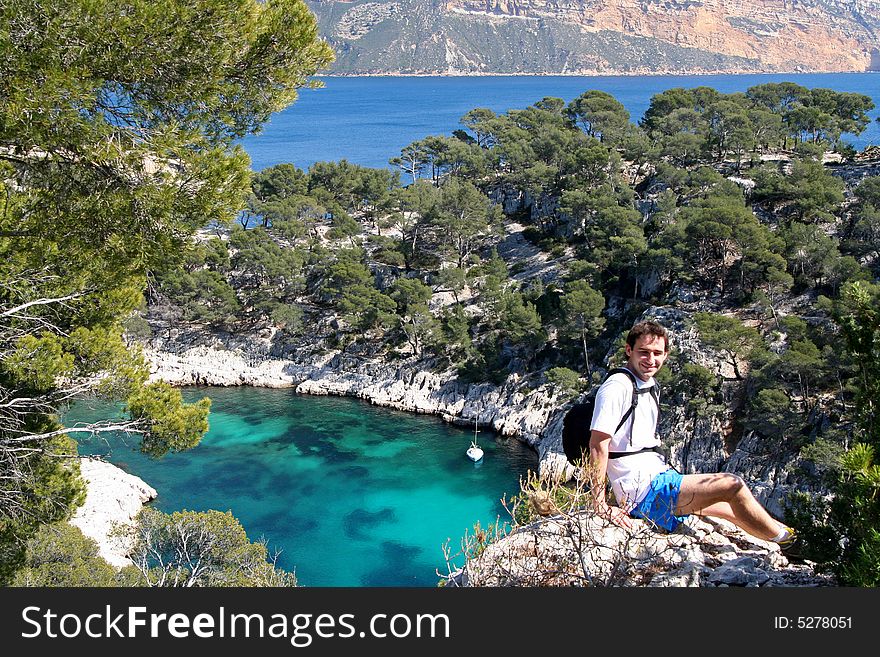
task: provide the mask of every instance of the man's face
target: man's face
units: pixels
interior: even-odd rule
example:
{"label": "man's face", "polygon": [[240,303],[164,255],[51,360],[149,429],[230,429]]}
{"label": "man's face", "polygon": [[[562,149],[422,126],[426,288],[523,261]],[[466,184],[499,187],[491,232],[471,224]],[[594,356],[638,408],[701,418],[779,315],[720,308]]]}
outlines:
{"label": "man's face", "polygon": [[628,359],[628,368],[642,380],[647,381],[660,369],[668,355],[664,338],[659,336],[643,335],[636,340],[635,346],[631,347],[627,344],[625,348]]}

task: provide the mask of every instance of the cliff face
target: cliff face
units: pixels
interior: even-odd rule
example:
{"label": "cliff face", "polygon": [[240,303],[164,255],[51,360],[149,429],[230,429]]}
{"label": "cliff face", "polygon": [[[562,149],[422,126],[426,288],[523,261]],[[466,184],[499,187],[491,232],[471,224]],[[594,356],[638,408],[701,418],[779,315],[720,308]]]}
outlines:
{"label": "cliff face", "polygon": [[609,0],[445,0],[353,0],[307,0],[338,57],[331,72],[342,74],[580,74],[861,71],[872,69],[872,55],[880,46],[880,0]]}

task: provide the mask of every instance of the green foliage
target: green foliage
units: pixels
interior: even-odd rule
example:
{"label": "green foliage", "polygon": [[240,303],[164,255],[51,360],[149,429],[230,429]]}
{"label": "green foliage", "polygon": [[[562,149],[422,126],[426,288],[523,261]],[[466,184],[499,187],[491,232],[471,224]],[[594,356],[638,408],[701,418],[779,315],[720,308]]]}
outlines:
{"label": "green foliage", "polygon": [[528,349],[533,349],[543,342],[545,337],[541,322],[541,318],[532,302],[526,300],[522,294],[515,292],[510,292],[502,295],[498,307],[498,326],[502,335],[514,345],[522,346]]}
{"label": "green foliage", "polygon": [[244,229],[237,226],[231,233],[229,243],[235,252],[231,259],[231,265],[237,270],[247,275],[249,279],[242,287],[264,289],[270,286],[276,290],[279,296],[291,294],[301,283],[301,272],[304,259],[298,250],[285,247],[277,243],[268,230],[264,228]]}
{"label": "green foliage", "polygon": [[145,422],[148,428],[141,445],[142,451],[154,457],[159,457],[170,451],[181,451],[195,447],[208,428],[207,418],[210,407],[210,400],[205,398],[193,404],[184,404],[179,390],[164,383],[152,383],[141,388],[127,399],[127,406],[132,418]]}
{"label": "green foliage", "polygon": [[[52,417],[56,408],[78,390],[129,399],[129,405],[146,434],[144,448],[153,454],[193,445],[206,428],[207,402],[188,407],[169,391],[147,385],[142,359],[121,340],[122,322],[141,306],[147,281],[187,263],[187,242],[196,228],[231,221],[242,207],[250,179],[249,159],[234,142],[258,129],[269,116],[295,100],[298,87],[332,59],[331,49],[318,37],[316,21],[302,0],[133,0],[123,3],[106,0],[19,0],[0,4],[0,191],[4,200],[0,216],[0,392],[0,579],[6,582],[21,561],[22,547],[40,525],[64,519],[82,498],[77,468],[61,457],[76,451]],[[211,243],[201,260],[169,285],[184,299],[208,288],[205,312],[232,305],[234,296],[216,273],[224,267],[221,249]]]}
{"label": "green foliage", "polygon": [[681,214],[685,236],[685,248],[694,267],[706,280],[714,282],[723,295],[725,290],[731,261],[737,255],[760,249],[766,251],[768,238],[752,212],[745,206],[742,195],[738,188],[728,181],[719,181],[710,185],[706,192],[682,209]]}
{"label": "green foliage", "polygon": [[183,511],[168,515],[147,507],[136,516],[137,527],[134,532],[134,543],[130,556],[147,587],[241,587],[296,586],[295,576],[276,567],[264,543],[251,543],[241,525],[229,512],[209,511],[205,512]]}
{"label": "green foliage", "polygon": [[792,341],[789,347],[782,355],[779,360],[779,369],[783,374],[792,373],[797,377],[799,383],[801,395],[804,401],[810,401],[811,383],[822,377],[825,366],[824,359],[818,347],[811,341],[806,339]]}
{"label": "green foliage", "polygon": [[563,397],[570,398],[577,396],[584,390],[585,386],[578,373],[568,368],[562,367],[555,367],[548,370],[546,374],[547,380],[550,385],[559,390]]}
{"label": "green foliage", "polygon": [[509,373],[507,367],[509,363],[509,355],[504,354],[500,344],[496,341],[487,338],[483,343],[470,350],[467,359],[457,367],[457,373],[460,380],[465,383],[479,383],[488,381],[496,385],[501,385],[507,378]]}
{"label": "green foliage", "polygon": [[462,268],[470,255],[478,249],[490,234],[493,226],[501,220],[500,208],[493,205],[471,182],[462,182],[457,179],[450,179],[444,183],[440,190],[440,196],[436,214],[431,224],[432,228],[437,231],[441,250],[445,254],[453,256],[458,267]]}
{"label": "green foliage", "polygon": [[736,378],[742,379],[741,365],[751,357],[754,351],[764,344],[760,334],[755,328],[744,325],[738,318],[702,312],[693,314],[694,323],[702,339],[706,344],[722,353],[733,368]]}
{"label": "green foliage", "polygon": [[38,436],[40,451],[21,460],[5,459],[3,464],[6,475],[0,482],[0,499],[2,506],[0,517],[0,585],[7,585],[15,573],[26,561],[26,540],[43,525],[67,519],[73,510],[85,500],[85,491],[76,459],[65,458],[76,455],[76,443],[63,433],[57,433],[61,428],[57,423],[43,416],[30,417],[23,426],[5,428],[14,435]]}
{"label": "green foliage", "polygon": [[789,264],[789,271],[794,277],[795,282],[803,286],[818,285],[832,274],[834,265],[840,256],[835,239],[829,236],[818,226],[793,221],[792,224],[781,231],[781,236],[785,243],[785,256]]}
{"label": "green foliage", "polygon": [[400,278],[395,281],[388,295],[397,303],[399,313],[405,313],[410,306],[415,305],[426,305],[430,300],[432,296],[432,289],[419,280],[407,278]]}
{"label": "green foliage", "polygon": [[880,177],[867,177],[854,189],[855,203],[851,211],[851,222],[845,231],[842,250],[855,256],[873,261],[873,268],[875,276],[880,270]]}
{"label": "green foliage", "polygon": [[716,375],[708,369],[695,363],[686,362],[682,365],[679,379],[677,383],[685,393],[688,411],[699,418],[707,418],[719,409],[716,399],[718,384]]}
{"label": "green foliage", "polygon": [[172,269],[160,277],[159,289],[173,303],[181,308],[184,320],[196,323],[204,323],[210,326],[221,328],[231,327],[236,321],[236,317],[242,308],[235,291],[220,272],[207,269],[200,269],[190,272],[183,269]]}
{"label": "green foliage", "polygon": [[376,248],[371,254],[375,261],[394,267],[405,267],[404,245],[401,241],[391,237],[376,235],[370,235],[367,241]]}
{"label": "green foliage", "polygon": [[821,163],[811,159],[801,159],[793,161],[791,173],[787,174],[764,167],[757,169],[753,175],[756,185],[752,195],[755,200],[766,204],[784,216],[806,223],[811,223],[834,220],[834,213],[844,200],[843,191],[845,182],[830,173]]}
{"label": "green foliage", "polygon": [[472,341],[470,333],[471,321],[461,304],[456,304],[444,311],[441,318],[442,324],[442,337],[441,344],[450,353],[456,356],[465,354],[471,351]]}
{"label": "green foliage", "polygon": [[395,281],[389,293],[390,298],[396,302],[400,325],[403,332],[416,355],[421,355],[426,343],[439,346],[444,343],[442,336],[441,325],[428,308],[428,304],[432,295],[432,289],[417,279],[401,278]]}
{"label": "green foliage", "polygon": [[750,399],[743,424],[749,429],[755,430],[764,436],[772,437],[778,446],[785,446],[787,440],[791,439],[794,431],[798,428],[798,417],[792,408],[791,400],[785,391],[779,388],[765,388],[758,391],[756,395]]}
{"label": "green foliage", "polygon": [[837,442],[820,438],[814,442],[803,447],[800,452],[800,457],[805,460],[812,462],[823,471],[838,474],[842,465],[842,457],[845,452],[844,448]]}
{"label": "green foliage", "polygon": [[323,265],[321,290],[328,296],[345,319],[359,330],[392,326],[395,322],[396,303],[392,299],[375,288],[373,276],[364,263],[365,253],[361,248],[337,250],[335,260]]}
{"label": "green foliage", "polygon": [[597,138],[604,142],[617,143],[623,139],[630,119],[629,113],[621,103],[608,93],[596,90],[591,90],[582,94],[570,102],[565,110],[571,119],[584,129],[589,136]]}
{"label": "green foliage", "polygon": [[438,349],[444,345],[441,323],[433,315],[425,303],[410,303],[407,307],[405,313],[399,319],[401,329],[412,347],[414,355],[421,356],[426,344]]}
{"label": "green foliage", "polygon": [[641,123],[646,132],[661,145],[661,153],[680,166],[691,166],[701,160],[723,161],[732,155],[740,165],[747,153],[774,148],[785,148],[791,138],[798,148],[822,153],[831,145],[837,145],[843,132],[860,134],[869,123],[867,112],[874,108],[873,102],[868,96],[825,89],[810,89],[788,82],[758,85],[744,93],[721,94],[707,87],[669,89],[653,97]]}
{"label": "green foliage", "polygon": [[359,331],[387,328],[394,325],[396,305],[394,301],[371,285],[363,284],[355,284],[345,290],[345,291],[337,301],[337,307],[345,319],[351,323],[353,327]]}
{"label": "green foliage", "polygon": [[286,335],[291,336],[300,334],[304,328],[303,323],[303,311],[297,304],[286,304],[280,303],[275,305],[271,313],[272,320]]}
{"label": "green foliage", "polygon": [[354,241],[352,238],[362,233],[362,228],[360,224],[346,213],[339,213],[334,215],[331,221],[331,228],[326,235],[331,239],[349,239],[354,247]]}
{"label": "green foliage", "polygon": [[[132,3],[123,13],[108,3],[56,2],[25,2],[4,5],[4,23],[8,28],[1,84],[10,103],[4,105],[3,142],[26,153],[40,151],[40,157],[4,158],[15,165],[7,173],[28,182],[19,187],[21,199],[6,207],[4,226],[14,221],[17,231],[3,234],[4,251],[18,235],[30,238],[25,244],[59,272],[80,265],[79,275],[70,282],[55,274],[54,285],[78,284],[112,297],[148,258],[166,259],[186,231],[213,218],[226,219],[240,196],[239,179],[246,173],[246,164],[237,153],[225,153],[219,149],[263,121],[267,113],[289,102],[311,66],[330,58],[325,44],[314,41],[314,23],[307,20],[302,3],[276,2],[267,4],[206,2]],[[271,46],[275,55],[262,62],[272,30],[284,30],[282,39]],[[260,83],[271,61],[276,87],[268,94]],[[153,163],[171,158],[182,176],[175,176],[167,166],[150,173]],[[150,33],[162,33],[161,46],[149,53]],[[47,258],[59,234],[64,234],[62,248]],[[41,24],[38,35],[30,21],[37,16]],[[182,187],[179,182],[188,177],[195,185]],[[103,303],[95,291],[89,302]],[[284,60],[295,50],[298,58]]]}
{"label": "green foliage", "polygon": [[254,195],[258,200],[263,201],[274,199],[284,199],[307,194],[308,190],[308,181],[304,172],[290,163],[282,163],[264,169],[253,176],[251,182],[251,188]]}
{"label": "green foliage", "polygon": [[877,401],[880,390],[880,377],[874,364],[880,353],[880,316],[878,312],[880,293],[878,286],[857,282],[844,287],[841,298],[834,310],[834,317],[841,330],[845,349],[854,358],[857,379],[854,442],[848,450],[840,451],[815,447],[807,455],[815,458],[829,454],[824,461],[834,479],[832,500],[802,500],[796,511],[805,521],[807,544],[813,557],[835,572],[844,585],[859,586],[880,586],[880,554],[877,541],[880,524],[880,466],[876,461],[876,451],[880,442],[880,418]]}
{"label": "green foliage", "polygon": [[492,146],[497,139],[493,133],[497,129],[498,121],[498,117],[492,110],[485,108],[476,108],[469,111],[460,119],[460,123],[471,130],[474,134],[474,140],[477,146],[486,148]]}
{"label": "green foliage", "polygon": [[880,375],[874,365],[880,357],[880,297],[880,285],[857,282],[845,286],[842,294],[841,305],[836,314],[835,319],[841,327],[846,343],[847,348],[855,358],[858,375],[858,393],[856,399],[858,411],[857,417],[861,441],[880,447]]}
{"label": "green foliage", "polygon": [[462,269],[455,267],[446,267],[440,271],[437,277],[437,283],[443,288],[452,292],[457,302],[459,294],[468,283],[467,273]]}
{"label": "green foliage", "polygon": [[25,335],[17,343],[13,352],[8,356],[4,365],[8,375],[25,389],[38,393],[46,392],[54,386],[57,378],[73,373],[74,355],[64,350],[63,338],[44,331],[40,336]]}
{"label": "green foliage", "polygon": [[107,587],[132,585],[130,571],[118,572],[98,554],[98,544],[92,539],[87,537],[76,527],[67,523],[57,523],[50,525],[43,525],[27,542],[24,565],[11,580],[10,585],[18,587]]}
{"label": "green foliage", "polygon": [[839,532],[838,537],[843,539],[842,546],[829,560],[833,565],[843,584],[851,586],[880,586],[880,554],[877,541],[880,524],[880,505],[877,500],[880,489],[880,466],[875,461],[875,445],[859,441],[841,458],[841,474],[828,515],[828,525]]}
{"label": "green foliage", "polygon": [[135,314],[124,320],[123,325],[124,336],[128,339],[138,342],[142,342],[148,340],[152,335],[152,330],[148,322],[141,315]]}
{"label": "green foliage", "polygon": [[347,288],[354,285],[371,285],[374,278],[364,263],[365,254],[361,248],[336,250],[333,261],[324,264],[320,272],[322,280],[322,292],[336,298],[343,296]]}
{"label": "green foliage", "polygon": [[585,370],[589,379],[591,372],[588,351],[588,343],[600,333],[605,323],[602,313],[605,306],[605,301],[603,295],[592,288],[586,280],[575,279],[567,283],[559,300],[562,313],[562,321],[559,328],[566,337],[578,339],[583,352]]}

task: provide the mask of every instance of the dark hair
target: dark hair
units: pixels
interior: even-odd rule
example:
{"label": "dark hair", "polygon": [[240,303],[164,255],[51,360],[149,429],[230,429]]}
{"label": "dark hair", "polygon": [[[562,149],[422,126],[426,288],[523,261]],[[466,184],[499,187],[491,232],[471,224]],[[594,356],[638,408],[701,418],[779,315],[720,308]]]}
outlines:
{"label": "dark hair", "polygon": [[645,320],[634,325],[627,336],[626,341],[630,348],[634,348],[639,338],[645,336],[660,337],[664,339],[665,347],[665,352],[669,352],[670,346],[670,342],[667,329],[658,322],[653,320]]}

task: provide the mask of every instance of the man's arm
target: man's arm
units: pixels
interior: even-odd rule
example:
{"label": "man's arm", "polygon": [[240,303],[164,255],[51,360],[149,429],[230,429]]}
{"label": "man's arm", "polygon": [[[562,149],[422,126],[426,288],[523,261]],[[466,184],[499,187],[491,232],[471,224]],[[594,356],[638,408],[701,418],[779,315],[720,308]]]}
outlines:
{"label": "man's arm", "polygon": [[605,484],[607,472],[608,453],[611,435],[592,429],[590,441],[590,456],[589,463],[590,481],[594,511],[602,517],[622,527],[627,528],[631,527],[631,522],[627,513],[618,507],[609,506],[606,499]]}

